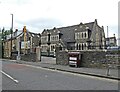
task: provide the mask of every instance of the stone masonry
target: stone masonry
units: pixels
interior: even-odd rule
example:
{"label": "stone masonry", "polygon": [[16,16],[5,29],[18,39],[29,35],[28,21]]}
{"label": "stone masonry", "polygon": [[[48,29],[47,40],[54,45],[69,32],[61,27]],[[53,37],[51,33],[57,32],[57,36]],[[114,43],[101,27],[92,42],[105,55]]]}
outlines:
{"label": "stone masonry", "polygon": [[[82,54],[81,67],[86,67],[101,68],[109,68],[107,67],[114,68],[118,68],[116,67],[120,64],[119,60],[120,60],[119,52],[117,51],[77,51],[78,52],[80,52]],[[62,65],[68,65],[69,63],[68,57],[69,59],[68,52],[66,51],[57,51],[56,54],[56,63]],[[71,52],[77,52],[75,51],[73,51]]]}

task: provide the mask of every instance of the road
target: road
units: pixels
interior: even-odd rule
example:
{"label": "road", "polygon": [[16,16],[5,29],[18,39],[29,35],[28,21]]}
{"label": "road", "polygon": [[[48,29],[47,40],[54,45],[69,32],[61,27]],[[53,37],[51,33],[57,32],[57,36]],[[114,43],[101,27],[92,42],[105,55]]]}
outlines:
{"label": "road", "polygon": [[110,79],[99,78],[91,76],[77,74],[67,73],[69,72],[64,72],[56,70],[52,70],[30,65],[22,64],[13,63],[12,61],[2,61],[2,71],[1,69],[2,77],[2,90],[118,90],[118,81]]}

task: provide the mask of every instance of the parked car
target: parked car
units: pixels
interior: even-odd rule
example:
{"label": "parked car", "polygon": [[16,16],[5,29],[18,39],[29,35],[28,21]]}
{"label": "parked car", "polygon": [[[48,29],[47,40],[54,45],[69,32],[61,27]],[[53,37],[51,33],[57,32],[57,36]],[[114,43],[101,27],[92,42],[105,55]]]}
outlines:
{"label": "parked car", "polygon": [[113,50],[111,51],[120,50],[120,46],[114,46],[110,47],[107,47],[107,50]]}

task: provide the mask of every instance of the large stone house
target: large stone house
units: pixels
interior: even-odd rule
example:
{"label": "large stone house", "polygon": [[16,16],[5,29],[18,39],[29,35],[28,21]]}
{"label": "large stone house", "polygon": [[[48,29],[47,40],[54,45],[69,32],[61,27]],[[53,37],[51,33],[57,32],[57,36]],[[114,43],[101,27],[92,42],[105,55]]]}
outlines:
{"label": "large stone house", "polygon": [[110,37],[106,38],[106,46],[108,47],[117,46],[117,41],[115,35],[115,33],[113,37]]}
{"label": "large stone house", "polygon": [[94,22],[86,23],[85,24],[81,23],[80,24],[77,28],[76,26],[75,33],[75,42],[76,40],[75,46],[77,50],[90,50],[88,49],[97,50],[104,49],[105,47],[105,35],[103,26],[101,27],[99,26],[96,19],[95,20]]}
{"label": "large stone house", "polygon": [[[26,29],[26,39],[25,41],[24,31],[22,30],[16,30],[14,33],[13,31],[12,38],[11,40],[11,35],[8,35],[5,41],[4,42],[4,57],[11,58],[12,54],[18,54],[18,50],[20,53],[21,54],[26,54],[32,52],[32,53],[35,52],[35,49],[38,45],[39,47],[40,39],[40,34],[33,33],[29,31]],[[12,45],[11,43],[12,41]]]}
{"label": "large stone house", "polygon": [[105,35],[103,25],[101,28],[98,24],[96,18],[94,22],[86,23],[79,23],[81,24],[66,27],[56,28],[55,27],[52,29],[44,29],[44,30],[41,34],[41,42],[42,54],[45,55],[53,55],[53,54],[55,51],[56,45],[60,45],[59,46],[62,51],[62,49],[75,50],[97,50],[104,49],[105,47]]}

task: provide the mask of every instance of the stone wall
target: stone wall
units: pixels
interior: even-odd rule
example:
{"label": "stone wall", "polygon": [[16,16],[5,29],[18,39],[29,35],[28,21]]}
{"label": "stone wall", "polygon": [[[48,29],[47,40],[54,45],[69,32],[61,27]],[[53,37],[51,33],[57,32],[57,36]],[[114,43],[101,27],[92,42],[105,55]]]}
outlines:
{"label": "stone wall", "polygon": [[[108,52],[102,51],[79,51],[83,54],[82,61],[82,66],[89,67],[105,68],[109,67],[108,66],[108,65],[112,68],[117,68],[115,67],[119,64],[118,60],[119,58],[118,54],[119,56],[118,52],[114,51],[106,51]],[[113,57],[111,59],[111,56],[115,56]]]}
{"label": "stone wall", "polygon": [[[20,56],[20,60],[28,61],[32,62],[36,62],[37,60],[36,53],[30,53],[28,54],[21,54]],[[12,54],[12,59],[15,60],[17,59],[17,54]]]}
{"label": "stone wall", "polygon": [[[119,60],[120,62],[120,57],[118,51],[76,51],[79,52],[82,54],[81,66],[84,67],[88,67],[103,68],[107,68],[109,66],[112,68],[118,68],[116,67],[120,64]],[[66,51],[57,51],[56,54],[56,63],[62,65],[66,65],[70,64],[67,62],[69,62],[68,60],[69,56],[68,58],[68,52]],[[77,52],[75,51],[68,51],[71,52]]]}
{"label": "stone wall", "polygon": [[30,54],[21,55],[21,60],[27,61],[36,62],[36,53],[28,53]]}
{"label": "stone wall", "polygon": [[61,65],[68,65],[68,52],[66,51],[58,51],[60,52],[56,53],[56,64]]}

